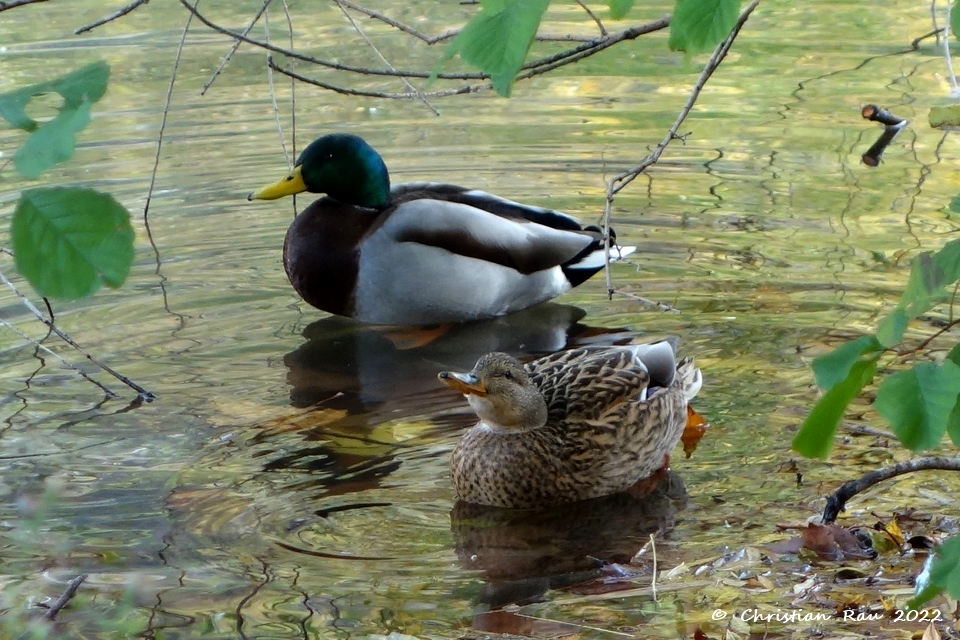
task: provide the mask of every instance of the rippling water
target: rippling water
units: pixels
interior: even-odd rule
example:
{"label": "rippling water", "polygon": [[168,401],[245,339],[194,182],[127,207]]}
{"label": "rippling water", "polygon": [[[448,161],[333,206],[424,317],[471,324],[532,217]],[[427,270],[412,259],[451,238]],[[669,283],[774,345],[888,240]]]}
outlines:
{"label": "rippling water", "polygon": [[[595,570],[571,560],[588,556],[627,559],[658,529],[661,567],[692,563],[777,537],[775,523],[804,521],[834,484],[895,454],[856,440],[840,444],[831,465],[798,462],[808,481],[797,487],[788,441],[813,399],[808,361],[842,336],[871,329],[905,282],[904,258],[940,246],[956,226],[947,204],[960,189],[954,139],[925,127],[926,109],[947,99],[942,60],[930,39],[911,52],[908,41],[929,30],[927,8],[915,3],[763,3],[682,128],[690,134],[617,199],[613,218],[620,238],[640,251],[612,271],[618,289],[674,306],[680,313],[661,313],[621,294],[608,301],[599,277],[543,309],[452,331],[422,348],[407,338],[325,317],[300,301],[284,279],[279,250],[293,211],[289,202],[250,204],[244,195],[286,170],[265,75],[263,53],[244,46],[205,96],[199,93],[230,44],[193,22],[176,78],[148,220],[160,262],[148,241],[142,215],[168,85],[186,13],[176,4],[148,6],[85,37],[71,30],[103,15],[97,2],[49,3],[0,13],[0,93],[102,58],[112,65],[111,88],[79,142],[76,159],[43,176],[50,183],[88,184],[113,192],[138,221],[137,258],[127,285],[82,302],[56,305],[57,324],[98,357],[159,396],[152,404],[130,407],[131,394],[105,402],[97,388],[11,331],[0,331],[0,531],[4,610],[15,613],[39,595],[56,595],[76,573],[88,572],[86,611],[128,612],[135,631],[163,629],[169,637],[316,637],[398,633],[448,637],[470,627],[544,634],[570,632],[568,626],[479,614],[482,605],[550,595],[528,615],[628,633],[683,635],[704,616],[713,592],[691,588],[662,595],[657,607],[645,596],[605,601],[547,592]],[[437,370],[469,367],[479,354],[495,349],[524,352],[679,335],[683,353],[697,356],[707,381],[696,407],[714,424],[691,460],[675,456],[675,476],[646,504],[596,504],[546,524],[455,511],[447,474],[447,455],[472,418],[461,399],[436,385]],[[382,153],[396,181],[431,179],[460,183],[596,220],[602,210],[604,179],[641,160],[672,123],[700,67],[666,50],[666,35],[655,35],[518,86],[509,101],[485,93],[436,101],[439,118],[418,103],[346,97],[299,84],[295,92],[298,141],[335,129],[360,133]],[[333,5],[295,16],[299,47],[360,65],[377,63]],[[868,101],[912,120],[874,170],[859,163],[879,130],[858,115]],[[414,2],[380,7],[432,33],[460,23],[470,8]],[[438,51],[401,45],[387,31],[364,23],[389,59],[428,69]],[[46,332],[9,292],[0,299],[0,317],[36,339]],[[948,479],[926,478],[910,504],[935,510],[935,496],[957,490]],[[22,183],[8,165],[0,174],[0,215],[9,216]],[[124,389],[53,338],[44,344],[119,392]],[[243,25],[253,8],[209,7],[224,24]],[[281,116],[289,142],[290,84],[275,77]],[[0,150],[8,158],[22,137],[3,129]],[[557,14],[559,30],[583,23],[571,9]],[[639,6],[637,19],[657,18],[668,6]],[[77,616],[69,629],[100,633],[91,620]],[[282,13],[272,12],[273,38],[283,42]],[[400,83],[363,80],[370,89],[397,91]],[[6,255],[1,270],[25,291]],[[880,494],[874,500],[887,511],[902,503]]]}

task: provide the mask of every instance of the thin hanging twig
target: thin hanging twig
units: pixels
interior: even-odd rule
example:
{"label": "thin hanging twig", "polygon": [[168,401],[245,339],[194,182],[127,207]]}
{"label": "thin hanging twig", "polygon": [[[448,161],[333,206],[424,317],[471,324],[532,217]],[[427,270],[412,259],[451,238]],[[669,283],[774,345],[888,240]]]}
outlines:
{"label": "thin hanging twig", "polygon": [[[219,65],[212,75],[204,85],[201,91],[201,96],[205,95],[209,88],[219,76],[225,67],[239,48],[241,44],[241,40],[235,40],[233,45],[227,55],[222,58]],[[264,0],[263,4],[242,33],[245,37],[252,29],[266,11],[272,0]]]}
{"label": "thin hanging twig", "polygon": [[576,0],[577,4],[584,10],[597,25],[602,36],[608,36],[607,30],[597,15],[581,0]]}
{"label": "thin hanging twig", "polygon": [[[35,305],[10,282],[0,270],[0,282],[6,285],[20,298],[21,302],[35,317],[63,340],[80,352],[91,362],[135,390],[147,401],[154,399],[154,395],[99,361],[81,347],[40,312]],[[31,339],[5,321],[0,320],[4,324],[58,359],[66,366],[78,372],[83,377],[97,386],[113,398],[118,395],[81,371],[63,358],[45,346]]]}
{"label": "thin hanging twig", "polygon": [[[615,196],[651,165],[655,164],[671,141],[678,139],[684,140],[685,136],[678,133],[681,125],[689,114],[708,80],[726,57],[739,32],[761,0],[753,0],[741,13],[731,32],[715,49],[700,75],[675,121],[659,144],[640,164],[610,179],[607,184],[603,221],[604,239],[609,238],[611,213]],[[605,268],[605,278],[610,299],[616,291],[613,287],[609,263],[610,251],[610,242],[604,242],[607,261]]]}
{"label": "thin hanging twig", "polygon": [[[186,0],[180,0],[181,4],[195,17],[212,30],[227,36],[272,52],[282,54],[293,59],[327,68],[332,70],[350,72],[364,75],[385,76],[394,77],[401,76],[427,78],[431,76],[429,72],[383,69],[374,69],[332,62],[304,54],[245,36],[238,32],[227,29],[215,23],[197,10],[196,6],[192,5]],[[439,74],[438,78],[467,79],[482,79],[484,74],[475,73],[471,74]]]}
{"label": "thin hanging twig", "polygon": [[[297,84],[295,80],[290,78],[291,104],[291,137],[292,157],[296,157],[297,153],[296,98],[296,88]],[[287,0],[281,0],[288,28],[289,46],[292,51],[294,47],[294,27]],[[296,193],[292,199],[292,204],[295,218],[297,214],[297,205]]]}
{"label": "thin hanging twig", "polygon": [[156,151],[142,217],[148,240],[154,253],[156,267],[154,272],[159,277],[164,309],[173,316],[177,317],[182,327],[187,316],[181,313],[173,311],[170,306],[166,286],[166,278],[162,272],[162,258],[157,244],[153,236],[149,218],[149,210],[157,178],[166,125],[172,99],[173,91],[185,42],[193,18],[189,15],[181,35],[173,66],[173,70],[165,98],[157,140]]}
{"label": "thin hanging twig", "polygon": [[[310,56],[263,41],[254,39],[219,25],[201,13],[186,0],[180,0],[181,4],[206,26],[219,33],[263,49],[284,55],[292,59],[323,67],[327,69],[363,75],[428,79],[431,72],[396,69],[377,69],[339,63]],[[549,71],[564,64],[570,64],[621,42],[635,39],[641,35],[668,27],[670,18],[663,18],[650,23],[629,28],[615,34],[591,39],[579,45],[543,59],[527,63],[521,68],[527,71],[516,78],[522,80]],[[435,77],[442,80],[487,80],[490,75],[477,72],[466,72],[458,73],[440,72]],[[477,91],[484,87],[472,86],[447,93],[424,93],[430,97],[441,95],[457,95]],[[379,97],[419,98],[419,94],[412,92],[407,94],[384,94]],[[343,88],[333,89],[329,83],[304,79],[318,86],[347,93]],[[364,95],[359,92],[352,95]]]}
{"label": "thin hanging twig", "polygon": [[75,36],[92,30],[107,23],[117,19],[131,12],[140,6],[146,4],[150,0],[132,0],[134,1],[114,13],[106,17],[80,28],[75,30]]}
{"label": "thin hanging twig", "polygon": [[[335,0],[338,7],[360,36],[373,51],[378,58],[390,69],[396,70],[382,54],[368,37],[349,13],[341,0]],[[440,116],[439,112],[433,107],[420,90],[416,88],[404,77],[400,75],[400,80],[411,92],[415,93],[430,111],[435,115]]]}
{"label": "thin hanging twig", "polygon": [[87,374],[87,373],[58,354],[39,341],[35,340],[22,331],[15,327],[3,318],[0,318],[0,323],[34,345],[38,349],[43,351],[57,360],[64,366],[72,370],[89,382],[100,388],[108,397],[118,397],[118,395],[110,389]]}
{"label": "thin hanging twig", "polygon": [[405,24],[394,20],[381,13],[356,4],[348,0],[336,0],[338,4],[364,14],[412,36],[430,45],[449,39],[455,36],[459,33],[458,29],[449,30],[436,36],[428,36]]}

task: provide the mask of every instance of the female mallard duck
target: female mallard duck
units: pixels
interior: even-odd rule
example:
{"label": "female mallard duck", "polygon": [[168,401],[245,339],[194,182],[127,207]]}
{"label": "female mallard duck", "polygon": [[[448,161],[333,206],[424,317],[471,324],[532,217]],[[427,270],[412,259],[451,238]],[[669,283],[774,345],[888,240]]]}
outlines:
{"label": "female mallard duck", "polygon": [[604,496],[627,489],[664,466],[666,457],[681,438],[687,418],[687,404],[702,387],[702,376],[691,358],[677,363],[672,341],[641,345],[575,349],[550,355],[523,365],[509,355],[495,352],[481,357],[470,373],[440,372],[440,381],[463,393],[481,421],[465,433],[451,456],[451,476],[458,496],[462,501],[500,507],[533,508]]}
{"label": "female mallard duck", "polygon": [[[562,294],[604,268],[603,234],[598,227],[583,227],[575,218],[557,211],[516,203],[487,193],[446,184],[417,182],[390,187],[388,171],[380,155],[360,137],[348,134],[330,134],[316,140],[304,149],[290,175],[249,195],[248,199],[273,199],[305,191],[328,194],[301,211],[289,229],[284,244],[284,266],[291,283],[306,302],[322,310],[370,323],[401,325],[459,322],[494,317],[524,309]],[[611,247],[615,259],[633,252],[633,247]]]}

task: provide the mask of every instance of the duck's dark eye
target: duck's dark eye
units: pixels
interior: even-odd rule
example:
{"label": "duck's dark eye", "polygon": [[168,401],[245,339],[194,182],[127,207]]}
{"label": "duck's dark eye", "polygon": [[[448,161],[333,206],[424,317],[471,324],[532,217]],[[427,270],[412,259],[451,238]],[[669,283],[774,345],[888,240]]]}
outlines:
{"label": "duck's dark eye", "polygon": [[504,373],[504,377],[509,380],[513,380],[514,378],[514,376],[512,372],[511,371],[507,371]]}

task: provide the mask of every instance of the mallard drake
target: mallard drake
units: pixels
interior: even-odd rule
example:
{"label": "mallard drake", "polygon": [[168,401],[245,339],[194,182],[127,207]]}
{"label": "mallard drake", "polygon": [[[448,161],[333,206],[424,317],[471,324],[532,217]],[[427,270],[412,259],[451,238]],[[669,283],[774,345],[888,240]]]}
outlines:
{"label": "mallard drake", "polygon": [[[447,184],[419,182],[391,186],[387,167],[378,153],[360,137],[348,133],[321,136],[304,149],[290,175],[249,195],[248,199],[273,199],[306,191],[327,194],[299,213],[287,232],[283,252],[284,267],[293,286],[306,302],[324,311],[370,323],[396,325],[415,325],[467,321],[500,316],[549,300],[578,285],[603,268],[605,261],[603,234],[598,227],[584,227],[575,218],[557,211],[513,202],[488,193]],[[635,248],[610,246],[613,259],[630,254]]]}
{"label": "mallard drake", "polygon": [[691,358],[676,362],[674,341],[612,347],[588,347],[559,352],[522,365],[508,354],[492,353],[481,357],[470,373],[440,372],[440,381],[464,394],[481,421],[465,433],[451,455],[451,475],[458,497],[465,502],[512,508],[535,508],[603,496],[622,491],[657,472],[679,440],[687,420],[687,404],[702,387],[702,376]]}

